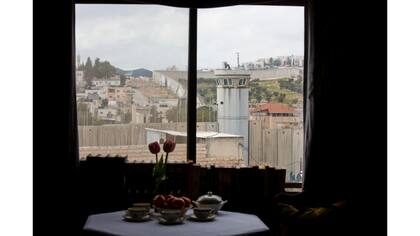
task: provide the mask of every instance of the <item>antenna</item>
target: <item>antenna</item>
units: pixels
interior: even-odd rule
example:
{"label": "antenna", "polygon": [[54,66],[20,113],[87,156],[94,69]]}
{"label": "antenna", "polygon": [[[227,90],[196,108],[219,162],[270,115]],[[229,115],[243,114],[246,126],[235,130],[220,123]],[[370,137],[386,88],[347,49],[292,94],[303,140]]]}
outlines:
{"label": "antenna", "polygon": [[78,51],[77,56],[77,67],[81,66],[80,65],[80,54]]}
{"label": "antenna", "polygon": [[239,52],[236,52],[237,58],[237,64],[238,70],[240,66],[239,61]]}

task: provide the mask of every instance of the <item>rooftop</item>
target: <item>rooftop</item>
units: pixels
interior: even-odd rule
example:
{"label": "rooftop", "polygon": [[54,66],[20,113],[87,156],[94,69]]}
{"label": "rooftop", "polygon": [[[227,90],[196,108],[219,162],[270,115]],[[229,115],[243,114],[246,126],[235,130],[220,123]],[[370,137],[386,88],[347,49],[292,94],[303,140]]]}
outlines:
{"label": "rooftop", "polygon": [[254,108],[250,109],[250,113],[257,112],[262,112],[262,111],[270,113],[294,113],[296,112],[295,109],[294,109],[286,104],[280,103],[268,103],[257,106],[256,108]]}

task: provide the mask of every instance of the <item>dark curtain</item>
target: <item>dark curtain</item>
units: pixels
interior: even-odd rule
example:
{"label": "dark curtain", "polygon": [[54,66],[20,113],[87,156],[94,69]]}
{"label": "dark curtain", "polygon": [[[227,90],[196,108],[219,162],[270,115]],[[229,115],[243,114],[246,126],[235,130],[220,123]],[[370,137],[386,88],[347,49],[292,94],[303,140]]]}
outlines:
{"label": "dark curtain", "polygon": [[386,231],[386,152],[386,105],[387,101],[386,92],[387,79],[386,74],[386,1],[353,1],[309,0],[305,2],[306,12],[306,65],[304,91],[305,100],[304,104],[305,108],[304,120],[305,126],[305,166],[304,193],[310,198],[321,203],[342,200],[348,200],[355,223],[353,229],[360,233],[375,235],[385,235]]}
{"label": "dark curtain", "polygon": [[351,159],[348,155],[350,150],[345,151],[353,141],[347,139],[349,134],[347,130],[348,125],[345,121],[351,113],[348,106],[353,99],[346,94],[348,89],[346,81],[345,68],[346,56],[351,56],[347,50],[351,47],[345,44],[349,41],[346,37],[351,37],[351,30],[346,28],[344,21],[340,21],[343,17],[339,15],[347,11],[340,11],[334,2],[326,0],[320,1],[316,0],[306,1],[305,31],[306,37],[305,55],[306,65],[304,91],[305,98],[304,103],[305,111],[304,115],[305,133],[305,163],[304,192],[327,202],[335,198],[343,198],[348,190],[347,176],[351,176],[346,167]]}
{"label": "dark curtain", "polygon": [[77,133],[74,63],[74,40],[73,29],[74,25],[73,2],[68,0],[50,2],[46,1],[37,1],[34,5],[34,30],[33,43],[34,47],[33,68],[34,80],[33,84],[34,100],[34,113],[33,117],[34,127],[33,145],[34,161],[34,191],[33,195],[34,209],[34,235],[78,235],[78,230],[81,224],[80,211],[80,201],[83,197],[79,195],[79,167]]}
{"label": "dark curtain", "polygon": [[[372,133],[364,128],[376,128],[374,123],[366,124],[363,120],[369,121],[371,115],[380,121],[380,114],[373,114],[374,110],[384,114],[383,105],[386,100],[381,89],[386,81],[386,77],[381,76],[379,68],[367,67],[362,57],[367,54],[378,53],[372,56],[372,61],[382,61],[385,57],[386,47],[382,51],[378,51],[380,44],[372,35],[381,25],[374,26],[372,21],[364,17],[368,13],[362,4],[359,5],[327,0],[307,0],[306,9],[308,17],[306,22],[307,46],[306,50],[307,64],[305,90],[305,123],[306,173],[304,186],[305,191],[325,193],[329,195],[345,196],[360,184],[359,176],[365,176],[367,182],[369,170],[357,174],[360,169],[371,168],[368,160],[373,157],[366,156],[372,151],[363,148],[370,144],[375,147],[375,139],[369,140],[365,138]],[[371,101],[379,101],[374,105],[367,105]]]}

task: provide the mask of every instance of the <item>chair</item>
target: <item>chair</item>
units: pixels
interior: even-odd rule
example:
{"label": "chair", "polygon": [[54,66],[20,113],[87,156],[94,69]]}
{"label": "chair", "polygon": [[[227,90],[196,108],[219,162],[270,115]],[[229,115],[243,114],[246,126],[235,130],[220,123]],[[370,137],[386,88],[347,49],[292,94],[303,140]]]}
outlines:
{"label": "chair", "polygon": [[317,235],[329,236],[330,235],[348,235],[349,222],[348,215],[348,201],[336,199],[326,201],[313,196],[310,196],[304,193],[288,193],[284,192],[276,195],[273,201],[273,212],[272,216],[276,222],[274,232],[278,235],[284,236]]}
{"label": "chair", "polygon": [[100,155],[95,156],[89,155],[86,159],[85,176],[83,184],[86,198],[86,206],[88,210],[88,214],[92,214],[112,211],[116,210],[120,210],[126,207],[127,203],[127,195],[125,179],[125,164],[127,160],[127,156],[118,156],[120,155],[112,156],[108,155],[104,157]]}

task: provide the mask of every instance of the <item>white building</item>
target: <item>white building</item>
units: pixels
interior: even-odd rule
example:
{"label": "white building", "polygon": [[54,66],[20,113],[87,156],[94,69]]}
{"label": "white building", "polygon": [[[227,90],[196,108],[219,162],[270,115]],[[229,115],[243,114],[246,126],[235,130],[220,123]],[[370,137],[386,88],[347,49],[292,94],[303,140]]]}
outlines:
{"label": "white building", "polygon": [[86,89],[85,92],[85,96],[88,97],[89,95],[98,94],[101,99],[105,99],[106,97],[106,90],[102,88],[97,88],[99,89]]}
{"label": "white building", "polygon": [[247,62],[249,63],[244,63],[243,65],[245,70],[254,70],[255,68],[255,64],[251,62]]}
{"label": "white building", "polygon": [[[240,163],[247,163],[243,158],[243,152],[242,146],[244,141],[243,136],[239,135],[215,132],[211,131],[196,131],[196,140],[197,144],[205,144],[207,152],[206,154],[206,158],[214,160],[213,163],[219,163],[224,160],[229,159],[236,159]],[[149,128],[144,128],[147,132],[147,144],[156,141],[170,139],[179,144],[187,143],[187,133],[178,131],[170,130],[164,130]]]}
{"label": "white building", "polygon": [[134,104],[133,103],[131,112],[132,116],[131,123],[134,124],[150,123],[151,113],[151,107],[142,106],[138,107]]}
{"label": "white building", "polygon": [[217,89],[217,99],[218,115],[219,131],[223,133],[235,134],[244,137],[243,150],[244,163],[248,165],[248,129],[249,109],[248,105],[249,97],[249,87],[250,73],[243,70],[215,70]]}
{"label": "white building", "polygon": [[[157,71],[153,71],[153,80],[163,86],[175,93],[178,98],[185,98],[187,94],[186,86],[185,88],[182,83],[185,82],[185,86],[186,84],[188,74],[187,71],[169,71],[155,70]],[[207,77],[212,72],[197,72],[197,78]],[[204,105],[197,95],[197,107],[200,107]]]}
{"label": "white building", "polygon": [[165,71],[153,71],[153,80],[157,82],[162,86],[165,86],[177,95],[177,97],[185,97],[186,95],[186,90],[178,80],[181,79],[186,79],[186,77],[184,78],[177,78],[171,77],[166,75]]}
{"label": "white building", "polygon": [[84,79],[84,72],[80,70],[76,70],[76,84],[79,84],[84,82],[83,77]]}
{"label": "white building", "polygon": [[258,61],[257,59],[254,65],[256,70],[257,69],[263,69],[265,66],[265,59],[258,59]]}
{"label": "white building", "polygon": [[92,81],[92,85],[95,86],[101,87],[106,86],[120,86],[120,78],[117,76],[114,77],[106,79],[102,79],[94,78]]}

